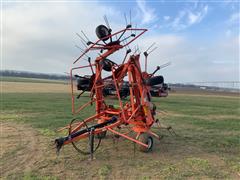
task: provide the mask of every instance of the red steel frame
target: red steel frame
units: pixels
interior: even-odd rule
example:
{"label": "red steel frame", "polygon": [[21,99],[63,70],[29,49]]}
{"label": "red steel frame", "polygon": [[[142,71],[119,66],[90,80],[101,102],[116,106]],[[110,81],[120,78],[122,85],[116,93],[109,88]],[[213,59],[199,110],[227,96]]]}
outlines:
{"label": "red steel frame", "polygon": [[[83,56],[91,50],[98,50],[102,49],[107,51],[100,56],[97,57],[94,64],[90,64],[86,66],[82,66],[71,68],[70,72],[71,84],[72,106],[72,113],[75,115],[88,106],[93,103],[96,103],[96,114],[86,119],[82,122],[72,124],[73,128],[71,126],[71,134],[81,129],[87,123],[98,119],[97,123],[101,123],[110,119],[113,114],[118,118],[116,122],[106,126],[102,128],[99,128],[94,131],[94,134],[98,134],[108,130],[113,133],[116,134],[145,147],[149,146],[138,140],[139,135],[142,133],[147,133],[158,139],[160,139],[158,135],[152,132],[150,129],[152,125],[155,121],[154,116],[151,109],[150,95],[148,86],[144,85],[143,79],[149,75],[145,72],[142,73],[139,60],[141,55],[131,55],[127,62],[116,67],[112,66],[112,77],[116,90],[119,104],[120,108],[116,109],[116,108],[109,107],[105,104],[104,99],[102,92],[104,84],[101,75],[102,69],[100,62],[110,55],[122,48],[127,46],[148,30],[146,29],[125,28],[107,37],[111,37],[122,33],[128,31],[140,31],[140,33],[124,45],[119,45],[121,44],[111,46],[107,45],[99,44],[102,39],[100,39],[94,43],[87,49],[83,53],[81,56],[74,61],[74,64],[80,60]],[[77,110],[75,106],[75,101],[73,79],[73,71],[78,69],[89,68],[95,68],[95,80],[90,94],[91,100],[80,107]],[[119,86],[122,83],[125,76],[128,76],[130,87],[130,105],[128,102],[124,105],[121,99],[119,91]],[[132,131],[136,133],[135,139],[127,135],[114,130],[115,127],[118,127],[122,125],[131,125]],[[89,136],[89,133],[86,133],[64,142],[64,144],[68,144]],[[69,129],[70,125],[61,129],[59,130]]]}

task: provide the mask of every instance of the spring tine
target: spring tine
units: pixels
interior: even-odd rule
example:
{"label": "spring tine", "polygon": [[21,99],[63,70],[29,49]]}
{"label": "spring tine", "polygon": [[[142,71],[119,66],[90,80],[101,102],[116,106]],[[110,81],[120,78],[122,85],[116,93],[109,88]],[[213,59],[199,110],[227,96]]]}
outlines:
{"label": "spring tine", "polygon": [[117,33],[115,36],[116,39],[118,39]]}
{"label": "spring tine", "polygon": [[89,39],[83,31],[81,29],[81,32],[87,40],[87,41],[91,41]]}
{"label": "spring tine", "polygon": [[149,48],[144,52],[146,52],[156,44],[155,42],[153,43],[149,46]]}
{"label": "spring tine", "polygon": [[138,44],[137,47],[139,54],[141,53],[139,46]]}
{"label": "spring tine", "polygon": [[172,131],[175,136],[178,136],[176,133],[173,129],[172,127],[171,129]]}
{"label": "spring tine", "polygon": [[166,63],[160,66],[160,69],[164,68],[172,64],[170,63],[172,62],[167,62],[169,63]]}
{"label": "spring tine", "polygon": [[149,55],[150,54],[158,48],[159,47],[156,47],[152,49],[148,54]]}
{"label": "spring tine", "polygon": [[127,20],[126,13],[124,13],[124,16],[126,25],[127,27]]}
{"label": "spring tine", "polygon": [[85,43],[87,43],[83,37],[78,33],[75,34]]}
{"label": "spring tine", "polygon": [[[79,49],[80,49],[81,52],[84,53],[84,50],[77,45],[74,46]],[[87,57],[90,58],[87,54],[83,54]]]}
{"label": "spring tine", "polygon": [[135,50],[133,54],[135,54],[137,51],[136,46],[134,46],[134,50]]}
{"label": "spring tine", "polygon": [[132,22],[131,23],[131,8],[129,13],[130,15],[130,26]]}
{"label": "spring tine", "polygon": [[[127,48],[130,49],[130,47],[131,46],[127,45]],[[125,43],[126,45],[127,43],[126,39],[125,41],[124,39]],[[124,36],[124,38],[125,38],[125,37]]]}
{"label": "spring tine", "polygon": [[110,28],[109,22],[106,15],[104,15],[104,20],[108,28],[109,30]]}
{"label": "spring tine", "polygon": [[85,51],[80,47],[77,45],[74,46],[79,49],[83,52]]}
{"label": "spring tine", "polygon": [[[129,12],[130,20],[130,25],[132,25],[132,23],[131,20],[132,22],[131,17],[131,8]],[[132,33],[132,28],[131,30],[131,35]]]}
{"label": "spring tine", "polygon": [[123,42],[122,42],[127,52],[127,49],[128,51],[127,46],[124,45],[126,45],[124,40]]}

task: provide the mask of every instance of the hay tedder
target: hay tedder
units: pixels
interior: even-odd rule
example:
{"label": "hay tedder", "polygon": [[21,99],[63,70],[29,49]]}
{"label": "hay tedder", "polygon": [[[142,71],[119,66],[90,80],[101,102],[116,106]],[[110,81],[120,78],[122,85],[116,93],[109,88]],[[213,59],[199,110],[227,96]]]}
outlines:
{"label": "hay tedder", "polygon": [[[94,43],[89,40],[87,36],[83,33],[84,38],[78,34],[86,48],[79,57],[74,62],[75,65],[81,58],[88,57],[88,64],[83,66],[77,66],[72,68],[70,72],[72,96],[72,114],[81,116],[82,110],[92,105],[95,109],[95,114],[83,120],[79,120],[78,118],[74,118],[68,126],[61,128],[68,131],[68,136],[57,138],[55,141],[57,152],[65,145],[72,144],[76,150],[85,154],[93,154],[100,144],[101,139],[105,137],[107,132],[111,132],[117,137],[121,137],[129,140],[135,143],[140,151],[147,152],[151,150],[153,146],[153,138],[160,139],[158,135],[151,130],[152,125],[159,120],[155,119],[156,111],[156,107],[152,100],[150,90],[152,86],[158,85],[164,83],[164,77],[154,75],[160,69],[159,65],[153,73],[147,73],[147,59],[149,54],[155,49],[151,46],[143,53],[144,57],[144,70],[142,70],[140,63],[140,52],[136,51],[132,53],[129,45],[145,33],[148,29],[132,28],[131,24],[126,24],[127,27],[113,34],[107,19],[105,19],[107,26],[103,25],[99,25],[96,29],[96,33],[98,40]],[[117,97],[117,105],[108,104],[106,100],[107,96],[103,94],[106,89],[106,84],[110,84],[113,88]],[[122,49],[127,50],[120,64],[117,64],[116,61],[108,59],[109,56]],[[78,107],[76,107],[76,99],[81,100],[81,95],[87,90],[90,101]],[[88,148],[87,152],[83,151],[76,143],[88,138]],[[126,83],[129,89],[128,98],[122,100],[122,93]],[[93,74],[82,76],[73,74],[76,71],[86,72],[86,69]],[[94,52],[94,51],[99,52],[93,64],[89,56]],[[81,92],[77,97],[74,90],[76,81],[77,87]],[[119,131],[126,126],[130,130],[125,133]],[[95,137],[99,139],[98,143],[94,144]],[[107,73],[109,74],[104,77]]]}

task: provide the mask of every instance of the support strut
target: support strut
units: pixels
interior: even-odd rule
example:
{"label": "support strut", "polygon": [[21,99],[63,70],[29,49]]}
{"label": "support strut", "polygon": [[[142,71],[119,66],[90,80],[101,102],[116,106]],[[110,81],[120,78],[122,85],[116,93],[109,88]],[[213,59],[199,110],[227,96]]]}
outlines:
{"label": "support strut", "polygon": [[90,151],[90,156],[91,160],[93,160],[94,146],[94,133],[95,129],[93,128],[91,128],[90,131],[89,139]]}

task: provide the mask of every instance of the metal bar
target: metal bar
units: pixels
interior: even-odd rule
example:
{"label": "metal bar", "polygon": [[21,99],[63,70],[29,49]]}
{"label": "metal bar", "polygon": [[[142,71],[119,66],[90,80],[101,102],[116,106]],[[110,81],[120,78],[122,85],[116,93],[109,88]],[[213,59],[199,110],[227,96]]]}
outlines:
{"label": "metal bar", "polygon": [[[85,133],[83,134],[82,134],[73,138],[69,138],[65,137],[67,139],[64,139],[64,141],[62,145],[64,145],[68,144],[72,142],[75,142],[81,139],[85,138],[89,136],[89,133]],[[113,128],[120,125],[121,123],[122,122],[118,120],[117,122],[116,120],[116,122],[109,125],[107,125],[101,128],[95,129],[94,134],[98,134],[102,132],[103,131],[108,130],[108,128]]]}
{"label": "metal bar", "polygon": [[145,72],[147,72],[147,56],[145,56]]}
{"label": "metal bar", "polygon": [[[148,30],[146,29],[144,29],[143,32],[142,32],[133,38],[132,40],[125,44],[126,47],[128,45],[135,40],[140,36]],[[129,30],[129,29],[128,28],[128,30]],[[123,45],[123,47],[124,47],[124,46]]]}
{"label": "metal bar", "polygon": [[78,126],[76,127],[71,131],[72,133],[78,131],[84,124],[93,120],[97,118],[102,115],[104,114],[102,112],[101,114],[97,114],[88,118],[81,122],[80,122]]}
{"label": "metal bar", "polygon": [[113,71],[113,67],[112,69],[113,79],[115,86],[118,98],[119,103],[123,116],[125,123],[126,121],[126,117],[124,111],[123,106],[120,95],[118,86],[116,77],[115,76]]}
{"label": "metal bar", "polygon": [[76,112],[74,109],[74,114],[76,114],[82,110],[90,104],[94,102],[95,100],[96,99],[92,100],[79,107],[79,108]]}
{"label": "metal bar", "polygon": [[70,71],[70,75],[71,89],[71,94],[72,108],[72,114],[74,114],[75,110],[75,103],[74,96],[73,83],[72,75],[73,67]]}
{"label": "metal bar", "polygon": [[[96,46],[100,41],[106,38],[111,38],[109,37],[114,36],[125,31],[133,30],[138,31],[143,31],[138,35],[134,37],[136,38],[134,38],[129,42],[125,45],[120,47],[122,48],[126,46],[132,42],[140,36],[147,31],[147,29],[135,28],[126,28],[124,29],[123,29],[113,34],[108,35],[108,36],[98,40],[94,43],[88,48],[84,51],[84,53],[77,58],[73,63],[74,64],[88,52],[92,49],[96,48],[98,49],[102,49],[107,46],[102,45],[102,47],[100,46]],[[112,46],[111,47],[112,49]]]}
{"label": "metal bar", "polygon": [[129,122],[134,115],[135,115],[138,110],[139,110],[140,106],[138,106],[134,111],[130,117],[128,118],[127,122]]}
{"label": "metal bar", "polygon": [[70,72],[70,76],[71,90],[71,94],[72,108],[72,114],[76,114],[75,109],[75,100],[74,95],[73,80],[73,73],[72,75],[73,71],[73,70],[85,68],[92,66],[96,66],[96,64],[89,64],[89,65],[77,67],[71,68]]}
{"label": "metal bar", "polygon": [[92,161],[93,159],[94,145],[94,133],[95,129],[93,128],[91,128],[90,131],[89,139],[90,151],[90,155]]}
{"label": "metal bar", "polygon": [[160,136],[159,136],[155,133],[149,130],[147,133],[151,135],[157,139],[160,140],[161,139]]}
{"label": "metal bar", "polygon": [[134,97],[133,86],[135,86],[135,84],[133,82],[132,73],[131,69],[132,69],[130,65],[128,68],[128,74],[130,89],[130,98],[132,111],[136,110],[135,109],[134,104]]}
{"label": "metal bar", "polygon": [[141,142],[135,139],[125,135],[114,130],[110,128],[107,128],[107,130],[111,131],[113,133],[123,137],[129,140],[141,145],[147,148],[148,146],[148,145]]}

